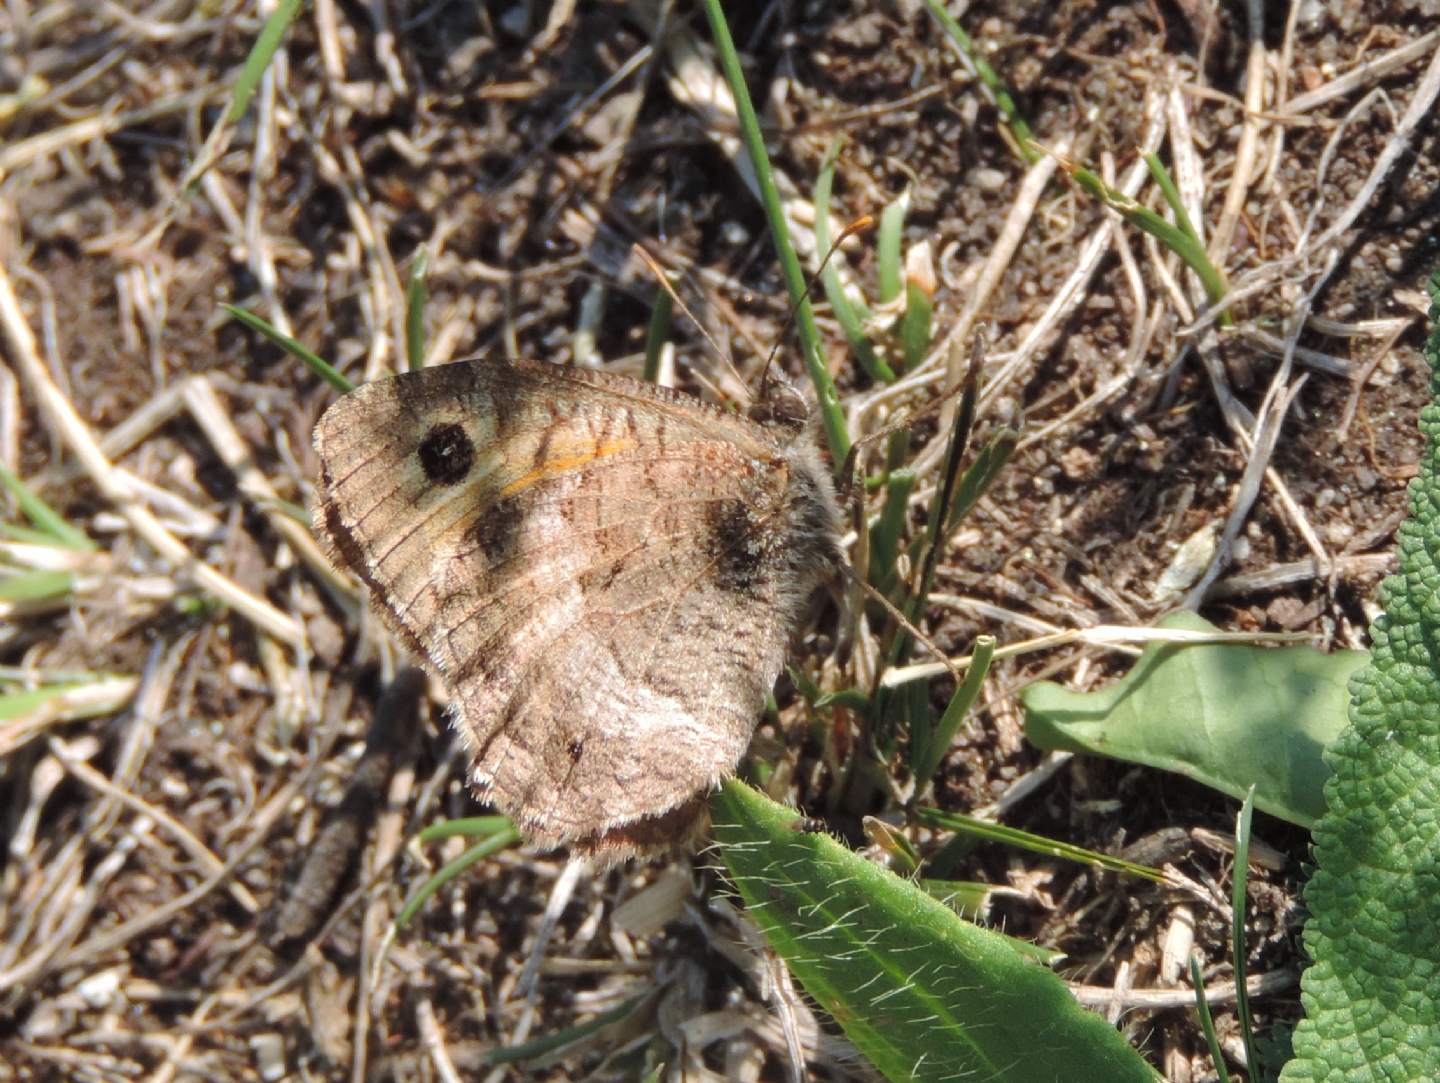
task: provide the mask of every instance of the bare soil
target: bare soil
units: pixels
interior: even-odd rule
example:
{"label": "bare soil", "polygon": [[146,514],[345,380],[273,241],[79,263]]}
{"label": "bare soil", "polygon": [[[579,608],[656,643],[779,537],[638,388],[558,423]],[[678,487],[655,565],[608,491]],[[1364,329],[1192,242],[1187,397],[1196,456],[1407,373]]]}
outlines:
{"label": "bare soil", "polygon": [[[38,0],[0,7],[0,270],[21,303],[0,334],[0,460],[101,547],[66,604],[0,620],[0,663],[10,677],[103,672],[139,677],[134,693],[94,718],[68,713],[0,736],[0,1079],[432,1079],[636,1079],[663,1063],[672,1079],[786,1079],[791,1068],[764,959],[705,856],[583,872],[558,855],[510,847],[452,881],[408,923],[376,969],[382,933],[405,899],[463,845],[412,841],[421,826],[478,812],[438,706],[366,740],[381,690],[404,657],[286,531],[276,500],[309,506],[316,471],[308,433],[334,393],[288,355],[223,314],[221,301],[249,307],[360,381],[403,364],[404,278],[421,244],[429,251],[428,360],[505,355],[637,369],[656,286],[628,248],[638,240],[681,275],[681,295],[752,382],[789,309],[761,209],[738,175],[726,114],[690,101],[716,73],[703,16],[682,5],[669,27],[701,48],[689,69],[643,5],[315,4],[306,8],[222,153],[188,195],[180,189],[262,24],[250,4],[95,5]],[[1312,0],[1266,8],[1255,157],[1220,265],[1241,297],[1233,329],[1194,324],[1199,293],[1176,260],[1056,174],[1026,203],[1026,170],[988,94],[919,3],[726,5],[778,169],[806,194],[838,137],[837,215],[855,218],[909,191],[906,243],[928,242],[937,267],[936,334],[990,338],[978,437],[1018,423],[1028,438],[943,557],[929,629],[958,654],[981,632],[1015,643],[1042,628],[1150,623],[1175,603],[1152,592],[1182,541],[1231,514],[1251,452],[1224,411],[1261,412],[1290,336],[1306,379],[1281,427],[1266,480],[1200,610],[1223,628],[1307,633],[1323,648],[1362,646],[1420,445],[1424,279],[1440,259],[1440,133],[1431,114],[1403,135],[1394,168],[1373,176],[1440,46],[1434,0]],[[1075,758],[1005,812],[1005,823],[1177,869],[1203,890],[1185,896],[1028,854],[982,846],[956,875],[1013,888],[991,915],[1005,929],[1066,951],[1068,980],[1113,991],[1110,1013],[1172,1081],[1212,1078],[1192,1007],[1144,1008],[1143,992],[1189,988],[1162,965],[1162,943],[1189,924],[1209,982],[1226,981],[1232,801],[1199,785],[1115,762]],[[1208,237],[1222,220],[1243,133],[1250,41],[1243,4],[973,3],[958,16],[1047,148],[1123,179],[1145,147],[1172,165]],[[1040,676],[1093,688],[1127,669],[1127,656],[1078,647],[999,662],[936,787],[937,804],[966,812],[1002,799],[1046,759],[1024,740],[1016,693]],[[1256,1016],[1279,1033],[1298,1016],[1299,922],[1307,833],[1262,814],[1256,836],[1273,859],[1252,871],[1247,968],[1267,982]],[[869,1078],[834,1026],[788,998],[801,1020],[807,1079]],[[619,1021],[544,1060],[487,1069],[484,1054],[590,1020],[640,997]],[[805,709],[788,694],[754,750],[810,779]],[[684,322],[678,325],[679,383],[697,391],[742,391]],[[850,402],[875,393],[821,306],[831,363]],[[100,461],[75,452],[154,408],[154,420]],[[1102,232],[1097,268],[1058,316],[1045,312]],[[1215,1006],[1233,1077],[1246,1077],[1231,1002]],[[864,237],[845,252],[854,279],[874,297],[874,246]],[[837,635],[830,611],[796,657],[813,672]],[[164,556],[127,508],[146,509],[189,557]],[[221,601],[203,567],[265,607]],[[305,880],[318,850],[333,855],[333,880]],[[15,321],[35,335],[38,366],[25,367]],[[661,907],[653,924],[616,909],[636,899]],[[297,651],[264,613],[304,632]],[[997,257],[1012,214],[1019,243]],[[1136,198],[1164,209],[1148,181]],[[863,845],[854,822],[830,826]]]}

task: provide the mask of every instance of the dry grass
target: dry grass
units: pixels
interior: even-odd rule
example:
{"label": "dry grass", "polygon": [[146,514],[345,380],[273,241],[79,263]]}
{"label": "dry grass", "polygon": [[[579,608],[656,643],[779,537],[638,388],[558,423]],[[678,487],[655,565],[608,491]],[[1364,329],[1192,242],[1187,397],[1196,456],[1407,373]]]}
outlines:
{"label": "dry grass", "polygon": [[[310,1078],[636,1078],[642,1062],[670,1064],[673,1078],[785,1079],[798,1044],[813,1078],[865,1078],[847,1045],[815,1018],[702,869],[684,862],[593,874],[559,857],[507,849],[449,885],[384,952],[386,927],[405,897],[460,845],[408,842],[419,826],[474,811],[436,711],[396,695],[366,741],[379,690],[402,660],[292,515],[311,494],[310,428],[332,392],[218,313],[219,301],[242,302],[360,379],[393,369],[404,348],[403,276],[419,243],[430,251],[429,362],[498,353],[637,367],[652,283],[627,252],[637,239],[685,274],[685,296],[739,354],[762,358],[786,316],[759,210],[735,172],[736,144],[714,67],[692,28],[665,40],[641,5],[523,5],[314,3],[267,75],[249,114],[188,197],[180,189],[260,23],[249,5],[30,3],[0,6],[0,460],[99,545],[92,553],[0,541],[7,566],[70,570],[68,591],[0,610],[3,673],[14,688],[83,673],[106,678],[0,723],[0,786],[9,849],[0,868],[0,1078],[111,1080]],[[1219,523],[1222,543],[1191,598],[1227,628],[1311,632],[1322,645],[1359,646],[1419,445],[1421,280],[1435,258],[1440,36],[1407,1],[1318,5],[1316,23],[1275,22],[1256,41],[1202,5],[975,4],[964,17],[1053,153],[1026,169],[996,133],[993,109],[929,21],[884,7],[835,16],[776,5],[734,15],[803,240],[810,187],[827,144],[844,132],[837,197],[848,215],[870,212],[912,185],[911,231],[937,252],[940,343],[928,364],[892,388],[864,385],[823,317],[854,433],[936,394],[950,346],[990,333],[981,428],[1025,417],[1021,453],[943,559],[930,630],[958,653],[980,631],[1008,641],[1100,624],[1147,624],[1162,608],[1149,591],[1182,540]],[[1015,824],[1170,867],[1197,887],[1182,899],[1013,853],[980,851],[965,874],[1012,888],[995,919],[1068,952],[1080,994],[1129,1026],[1172,1080],[1204,1077],[1188,988],[1175,969],[1193,943],[1224,1002],[1228,802],[1200,788],[1113,764],[1041,758],[1022,741],[1015,690],[1042,674],[1087,687],[1115,673],[1124,657],[1083,643],[1001,662],[936,786],[943,807],[993,807]],[[1057,179],[1059,156],[1096,164],[1123,191],[1159,206],[1135,151],[1161,149],[1233,290],[1236,328],[1220,329],[1176,261]],[[1273,860],[1254,875],[1250,954],[1266,1021],[1295,1017],[1295,909],[1304,834],[1262,819]],[[549,1060],[487,1070],[484,1054],[629,1006],[616,1020]],[[758,744],[808,798],[802,718],[788,710]],[[687,341],[681,381],[737,394],[736,381]],[[338,903],[314,882],[317,850],[332,864]],[[943,441],[920,451],[922,502]],[[858,282],[872,272],[863,244],[847,252]],[[327,900],[296,917],[296,891]]]}

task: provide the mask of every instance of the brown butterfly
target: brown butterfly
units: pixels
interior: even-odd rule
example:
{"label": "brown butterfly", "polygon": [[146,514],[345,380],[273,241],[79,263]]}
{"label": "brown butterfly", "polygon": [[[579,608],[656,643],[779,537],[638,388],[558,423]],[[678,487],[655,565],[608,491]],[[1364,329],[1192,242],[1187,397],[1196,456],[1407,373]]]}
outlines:
{"label": "brown butterfly", "polygon": [[732,772],[748,743],[813,591],[839,564],[839,517],[833,485],[803,399],[776,382],[745,418],[682,393],[599,371],[534,362],[467,361],[408,373],[362,386],[328,408],[314,432],[322,470],[319,525],[407,645],[435,668],[451,690],[456,723],[472,755],[472,781],[534,841],[620,856],[681,840],[693,831],[712,785]]}

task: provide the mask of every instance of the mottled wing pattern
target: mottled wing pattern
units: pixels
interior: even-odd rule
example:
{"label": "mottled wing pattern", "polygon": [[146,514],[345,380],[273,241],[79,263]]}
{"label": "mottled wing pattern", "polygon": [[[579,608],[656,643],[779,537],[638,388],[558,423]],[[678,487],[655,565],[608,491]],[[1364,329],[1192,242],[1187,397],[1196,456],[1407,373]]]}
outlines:
{"label": "mottled wing pattern", "polygon": [[364,578],[396,629],[439,670],[452,689],[459,725],[473,753],[475,781],[533,837],[543,841],[621,847],[673,832],[711,783],[734,769],[778,673],[799,607],[823,572],[817,563],[804,585],[785,581],[793,554],[784,544],[795,465],[763,429],[677,393],[623,378],[540,363],[467,362],[429,369],[366,385],[336,402],[317,425],[316,442],[323,468],[323,526],[341,555]]}

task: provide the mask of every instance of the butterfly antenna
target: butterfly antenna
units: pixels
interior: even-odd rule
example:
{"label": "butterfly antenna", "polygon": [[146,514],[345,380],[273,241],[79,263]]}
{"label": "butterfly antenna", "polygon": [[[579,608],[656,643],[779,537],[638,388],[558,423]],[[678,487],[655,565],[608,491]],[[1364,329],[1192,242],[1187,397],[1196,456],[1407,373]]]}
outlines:
{"label": "butterfly antenna", "polygon": [[674,304],[695,326],[721,363],[728,369],[743,388],[744,382],[731,360],[720,347],[713,337],[677,293],[663,268],[641,244],[635,243],[632,247],[632,251],[649,269],[659,285],[669,296]]}
{"label": "butterfly antenna", "polygon": [[830,245],[815,274],[807,282],[800,298],[791,306],[790,310],[762,371],[760,384],[762,397],[768,374],[781,344],[785,340],[797,317],[800,306],[808,300],[825,269],[842,244],[852,236],[869,228],[875,223],[872,215],[864,215],[852,222],[843,229]]}

